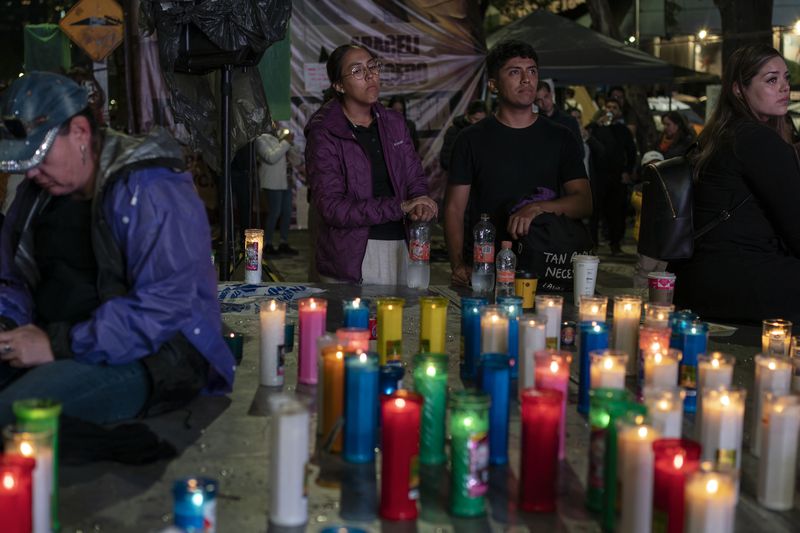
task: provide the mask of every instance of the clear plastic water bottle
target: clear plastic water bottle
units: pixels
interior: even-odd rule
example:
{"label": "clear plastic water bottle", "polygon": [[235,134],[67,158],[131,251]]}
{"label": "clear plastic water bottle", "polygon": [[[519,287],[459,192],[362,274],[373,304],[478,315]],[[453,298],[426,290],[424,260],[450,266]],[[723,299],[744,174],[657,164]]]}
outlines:
{"label": "clear plastic water bottle", "polygon": [[496,299],[505,296],[513,296],[515,293],[515,276],[517,259],[512,249],[512,243],[509,241],[502,241],[501,246],[501,251],[497,254],[496,263],[496,280],[495,295]]}
{"label": "clear plastic water bottle", "polygon": [[494,289],[495,275],[495,256],[494,249],[495,229],[491,222],[488,214],[481,214],[481,220],[475,227],[473,231],[473,270],[471,278],[472,288],[475,293],[489,293]]}
{"label": "clear plastic water bottle", "polygon": [[415,222],[410,226],[409,243],[409,260],[407,272],[407,284],[408,288],[419,289],[427,289],[429,285],[430,275],[430,227],[428,222]]}

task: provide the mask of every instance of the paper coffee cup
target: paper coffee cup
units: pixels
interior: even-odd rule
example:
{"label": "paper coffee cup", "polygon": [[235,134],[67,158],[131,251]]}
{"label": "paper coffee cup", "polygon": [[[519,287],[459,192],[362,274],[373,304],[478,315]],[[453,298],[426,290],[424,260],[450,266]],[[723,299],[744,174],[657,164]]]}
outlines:
{"label": "paper coffee cup", "polygon": [[675,274],[667,272],[652,272],[648,274],[649,301],[653,303],[672,304],[676,279]]}
{"label": "paper coffee cup", "polygon": [[591,255],[576,255],[572,257],[573,269],[574,295],[574,306],[579,306],[581,296],[589,296],[594,295],[599,265],[599,257]]}

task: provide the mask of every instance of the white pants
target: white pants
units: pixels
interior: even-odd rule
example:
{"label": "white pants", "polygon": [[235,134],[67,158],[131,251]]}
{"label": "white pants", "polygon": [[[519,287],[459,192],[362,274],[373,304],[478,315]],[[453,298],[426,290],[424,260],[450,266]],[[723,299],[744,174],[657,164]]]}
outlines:
{"label": "white pants", "polygon": [[[406,285],[408,250],[404,240],[368,240],[366,250],[361,268],[362,283],[372,285]],[[328,283],[341,283],[341,281],[325,276],[320,276],[320,281]]]}

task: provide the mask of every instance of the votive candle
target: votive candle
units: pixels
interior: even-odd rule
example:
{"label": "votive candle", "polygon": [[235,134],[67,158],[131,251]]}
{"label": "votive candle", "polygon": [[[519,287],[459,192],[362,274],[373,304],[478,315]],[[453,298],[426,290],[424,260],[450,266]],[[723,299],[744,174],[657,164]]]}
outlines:
{"label": "votive candle", "polygon": [[653,531],[667,533],[682,533],[684,526],[685,486],[688,475],[699,469],[700,445],[693,441],[684,439],[662,438],[653,442],[653,449],[655,458],[654,469],[653,498]]}
{"label": "votive candle", "polygon": [[[341,427],[337,427],[343,416],[345,391],[344,364],[345,353],[343,346],[334,345],[323,348],[322,353],[322,385],[321,418],[317,421],[321,429],[320,434],[325,442],[330,441],[330,451],[334,453],[341,453],[343,444],[343,434]],[[334,430],[337,430],[337,436],[331,440]]]}
{"label": "votive candle", "polygon": [[381,395],[389,395],[402,388],[402,380],[405,374],[405,368],[401,365],[392,364],[394,365],[385,365],[379,368],[379,389]]}
{"label": "votive candle", "polygon": [[418,467],[420,444],[420,426],[423,398],[418,394],[404,390],[399,390],[381,399],[382,440],[380,516],[387,520],[415,520],[418,514],[416,502],[419,497],[419,478]]}
{"label": "votive candle", "polygon": [[604,296],[589,296],[583,295],[580,297],[579,312],[579,322],[592,321],[601,323],[605,323],[607,319],[607,312],[608,298]]}
{"label": "votive candle", "polygon": [[444,449],[445,439],[445,419],[447,395],[447,374],[448,356],[444,354],[416,354],[414,358],[414,368],[413,372],[414,388],[423,398],[420,444],[420,463],[424,465],[437,465],[445,463],[446,457]]}
{"label": "votive candle", "polygon": [[556,507],[559,437],[559,429],[564,414],[562,406],[564,399],[563,391],[552,389],[527,389],[522,393],[521,408],[520,498],[520,508],[527,512],[552,512]]}
{"label": "votive candle", "polygon": [[543,315],[547,318],[546,327],[547,348],[554,349],[560,349],[560,333],[563,303],[563,296],[557,295],[537,295],[535,298],[535,309],[537,314]]}
{"label": "votive candle", "polygon": [[32,529],[32,503],[33,499],[32,484],[32,474],[36,463],[35,459],[18,455],[0,454],[0,513],[4,533],[30,533]]}
{"label": "votive candle", "polygon": [[638,339],[639,327],[642,309],[642,301],[638,296],[623,295],[614,297],[612,329],[613,349],[629,354],[626,370],[626,375],[635,375],[635,363],[638,350]]}
{"label": "votive candle", "polygon": [[245,283],[252,284],[260,284],[262,277],[262,263],[263,249],[264,229],[245,229],[245,240],[244,244],[245,252]]}
{"label": "votive candle", "polygon": [[792,322],[787,320],[778,318],[779,319],[766,319],[762,321],[762,354],[778,357],[785,357],[790,356],[792,335]]}
{"label": "votive candle", "polygon": [[389,360],[402,360],[402,332],[404,299],[398,298],[385,297],[377,299],[377,348],[380,365],[385,365]]}
{"label": "votive candle", "polygon": [[481,310],[481,354],[486,353],[507,353],[508,329],[509,320],[502,306],[494,305],[486,305]]}
{"label": "votive candle", "polygon": [[653,442],[659,438],[659,432],[651,426],[644,424],[627,424],[622,421],[618,436],[618,452],[621,489],[620,493],[621,515],[619,531],[623,533],[638,533],[650,530],[652,523],[654,464]]}
{"label": "votive candle", "polygon": [[746,391],[738,388],[717,388],[703,391],[703,418],[700,430],[700,441],[702,448],[702,457],[704,461],[712,461],[739,469],[741,462],[741,452],[743,428],[744,410]]}
{"label": "votive candle", "polygon": [[306,470],[309,459],[310,429],[310,416],[305,406],[297,400],[288,398],[273,405],[270,453],[270,484],[269,521],[276,526],[289,527],[301,526],[307,522],[307,513]]}
{"label": "votive candle", "polygon": [[670,327],[653,327],[645,325],[640,327],[639,334],[639,347],[636,366],[637,376],[637,395],[641,398],[641,391],[644,384],[644,359],[646,353],[655,352],[662,352],[668,350],[671,333]]}
{"label": "votive candle", "polygon": [[674,349],[667,349],[655,351],[646,351],[644,355],[644,385],[658,387],[673,387],[678,384],[679,366],[679,362],[681,358],[681,352]]}
{"label": "votive candle", "polygon": [[625,421],[639,425],[644,424],[646,409],[643,405],[632,402],[626,402],[620,405],[611,402],[609,412],[611,420],[607,426],[603,462],[603,479],[604,483],[603,492],[603,503],[601,513],[601,527],[606,531],[611,531],[615,529],[621,501],[621,490],[623,481],[620,460],[626,451],[620,449],[618,434],[621,427],[620,422]]}
{"label": "votive candle", "polygon": [[781,396],[766,392],[764,400],[763,413],[761,423],[762,447],[758,470],[757,498],[762,507],[783,512],[794,507],[798,438],[800,427],[800,397],[793,395],[785,395]]}
{"label": "votive candle", "polygon": [[512,379],[518,379],[519,353],[519,319],[522,312],[523,299],[519,296],[503,296],[496,299],[497,303],[502,306],[508,319],[508,332],[506,353],[510,356],[510,370]]}
{"label": "votive candle", "polygon": [[698,378],[697,393],[698,397],[696,414],[695,415],[695,436],[699,439],[702,422],[702,395],[704,390],[723,387],[728,388],[732,385],[733,367],[735,360],[733,356],[720,352],[712,352],[707,354],[698,356]]}
{"label": "votive candle", "polygon": [[758,458],[760,451],[761,438],[760,429],[762,414],[763,394],[769,392],[779,395],[790,394],[793,367],[788,358],[763,355],[756,355],[755,360],[755,374],[753,392],[753,410],[750,452]]}
{"label": "votive candle", "polygon": [[706,353],[708,338],[708,323],[694,321],[681,331],[682,344],[682,356],[679,373],[679,384],[686,392],[684,403],[684,410],[688,413],[696,413],[697,399],[698,356]]}
{"label": "votive candle", "polygon": [[553,350],[542,350],[535,353],[535,381],[537,389],[546,390],[556,390],[562,393],[562,398],[559,428],[559,450],[558,455],[559,461],[565,457],[565,443],[566,433],[565,429],[566,411],[570,370],[571,356],[568,352]]}
{"label": "votive candle", "polygon": [[665,388],[645,386],[644,391],[644,402],[648,409],[648,417],[654,428],[658,431],[662,438],[680,438],[682,433],[682,420],[685,391],[679,387],[669,387]]}
{"label": "votive candle", "polygon": [[490,396],[489,419],[489,462],[493,465],[503,465],[508,463],[508,447],[510,380],[510,357],[505,354],[490,353],[481,355],[481,389]]}
{"label": "votive candle", "polygon": [[5,445],[4,450],[7,455],[15,455],[35,459],[36,463],[32,476],[32,490],[33,498],[32,508],[27,509],[32,513],[33,526],[32,533],[48,533],[52,532],[51,521],[51,496],[53,473],[53,451],[52,447],[53,435],[50,430],[31,432],[22,431],[14,426],[9,426],[3,432]]}
{"label": "votive candle", "polygon": [[733,533],[735,520],[735,509],[737,501],[736,483],[734,477],[728,473],[698,470],[688,476],[685,491],[685,533]]}
{"label": "votive candle", "polygon": [[616,389],[625,389],[625,374],[627,363],[628,355],[621,351],[605,349],[606,350],[597,350],[590,353],[591,377],[590,375],[591,388]]}
{"label": "votive candle", "polygon": [[485,495],[488,489],[488,465],[489,450],[488,435],[489,423],[488,419],[489,397],[483,393],[470,391],[457,391],[451,396],[450,432],[452,436],[451,449],[451,470],[450,513],[457,517],[473,517],[485,515]]}
{"label": "votive candle", "polygon": [[460,375],[463,381],[472,382],[476,379],[477,368],[481,351],[481,308],[489,303],[486,298],[481,298],[461,297],[461,346]]}
{"label": "votive candle", "polygon": [[520,320],[519,353],[518,389],[520,397],[523,390],[535,386],[535,353],[546,349],[546,326],[547,318],[542,315],[525,314]]}
{"label": "votive candle", "polygon": [[318,381],[317,348],[316,341],[325,331],[327,308],[327,300],[319,298],[303,298],[298,300],[299,345],[298,350],[298,382],[302,384],[316,385]]}
{"label": "votive candle", "polygon": [[[670,315],[674,310],[674,305],[648,302],[644,304],[644,326],[647,326],[655,328],[669,328],[669,321]],[[669,342],[665,344],[668,346]]]}
{"label": "votive candle", "polygon": [[358,298],[348,299],[343,301],[343,315],[344,313],[343,327],[350,328],[354,328],[369,329],[369,300]]}
{"label": "votive candle", "polygon": [[374,461],[376,439],[377,435],[378,401],[378,355],[373,353],[363,352],[359,354],[345,357],[345,377],[344,438],[343,457],[345,461],[352,463],[366,463]]}
{"label": "votive candle", "polygon": [[590,405],[589,396],[589,392],[591,387],[590,360],[590,351],[608,349],[608,328],[605,323],[590,322],[580,323],[579,330],[579,335],[581,339],[579,353],[579,380],[578,403],[577,409],[579,413],[584,414],[588,413]]}
{"label": "votive candle", "polygon": [[448,300],[443,297],[419,297],[420,313],[420,323],[419,352],[443,353],[447,351],[446,342],[446,332]]}
{"label": "votive candle", "polygon": [[336,334],[337,342],[346,348],[344,349],[349,352],[356,352],[369,351],[370,330],[364,328],[344,327],[337,329]]}
{"label": "votive candle", "polygon": [[260,384],[264,386],[281,386],[284,382],[285,332],[286,304],[273,299],[262,303],[259,310],[260,334]]}

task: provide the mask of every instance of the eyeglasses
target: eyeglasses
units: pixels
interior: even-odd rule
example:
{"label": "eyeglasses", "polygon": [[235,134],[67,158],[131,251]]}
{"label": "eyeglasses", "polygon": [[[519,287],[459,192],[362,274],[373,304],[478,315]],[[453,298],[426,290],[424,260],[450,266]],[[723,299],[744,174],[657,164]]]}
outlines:
{"label": "eyeglasses", "polygon": [[382,63],[379,61],[374,61],[369,63],[365,66],[360,64],[352,67],[350,74],[343,76],[343,78],[350,76],[357,80],[362,80],[366,77],[367,69],[374,76],[379,76],[380,73],[383,67]]}

